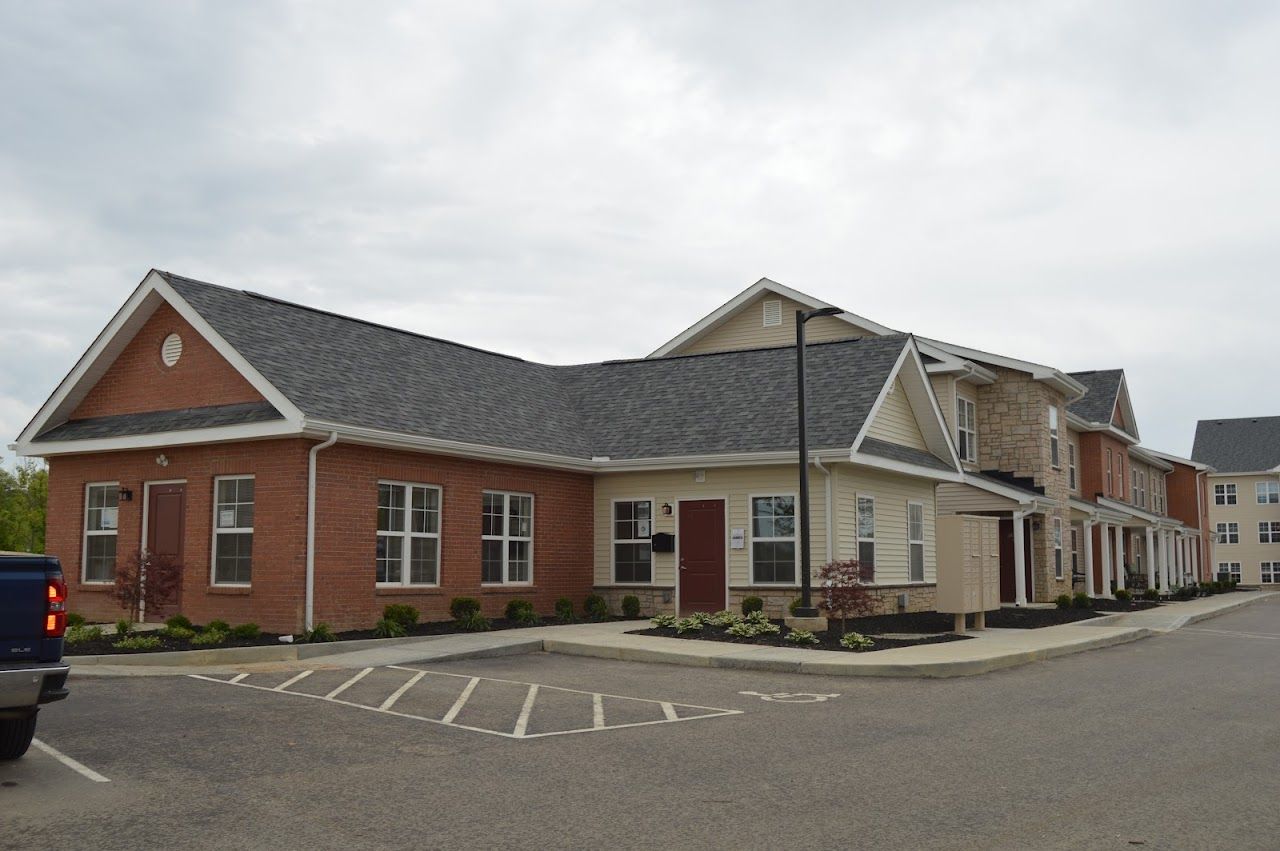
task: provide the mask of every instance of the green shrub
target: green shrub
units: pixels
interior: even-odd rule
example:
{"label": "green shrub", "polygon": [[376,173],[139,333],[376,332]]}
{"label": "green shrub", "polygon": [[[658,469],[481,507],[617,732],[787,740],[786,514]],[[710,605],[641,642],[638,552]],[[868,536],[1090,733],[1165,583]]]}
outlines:
{"label": "green shrub", "polygon": [[1142,599],[1149,601],[1158,601],[1160,594],[1157,588],[1147,588],[1142,595]]}
{"label": "green shrub", "polygon": [[584,606],[584,610],[589,618],[596,621],[601,621],[606,620],[609,616],[609,611],[607,602],[603,596],[594,593],[587,596]]}
{"label": "green shrub", "polygon": [[749,617],[726,627],[726,633],[737,637],[752,638],[762,635],[775,635],[782,631],[780,627],[764,618],[756,619]]}
{"label": "green shrub", "polygon": [[1087,609],[1092,608],[1093,604],[1092,600],[1085,592],[1076,592],[1072,598],[1072,607],[1078,609]]}
{"label": "green shrub", "polygon": [[403,627],[407,631],[416,626],[419,620],[419,610],[409,604],[389,604],[384,607],[383,618],[394,621]]}
{"label": "green shrub", "polygon": [[692,617],[688,617],[677,620],[675,624],[675,628],[679,634],[683,634],[693,632],[701,632],[704,628],[704,623],[696,618]]}
{"label": "green shrub", "polygon": [[161,645],[161,640],[158,636],[148,635],[125,635],[114,642],[113,646],[119,649],[132,650],[147,650],[159,648]]}
{"label": "green shrub", "polygon": [[1173,595],[1176,600],[1184,601],[1192,599],[1197,596],[1197,590],[1195,586],[1190,585],[1176,588]]}
{"label": "green shrub", "polygon": [[373,631],[375,636],[379,638],[393,638],[404,637],[407,633],[405,626],[398,620],[385,616],[376,622]]}
{"label": "green shrub", "polygon": [[471,615],[480,613],[481,607],[480,602],[475,598],[462,596],[464,597],[454,597],[451,601],[449,607],[449,612],[454,619],[460,621]]}
{"label": "green shrub", "polygon": [[220,619],[216,619],[209,622],[204,628],[205,631],[229,633],[231,629],[230,623]]}
{"label": "green shrub", "polygon": [[794,617],[797,609],[801,606],[801,598],[795,598],[789,603],[788,608],[790,615]]}
{"label": "green shrub", "polygon": [[1122,602],[1129,602],[1132,598],[1132,594],[1128,589],[1122,588],[1115,591],[1115,599]]}
{"label": "green shrub", "polygon": [[491,624],[489,620],[480,613],[479,609],[465,613],[462,617],[457,618],[455,622],[456,627],[461,631],[468,632],[478,632],[487,631],[491,628]]}
{"label": "green shrub", "polygon": [[1062,594],[1057,597],[1055,601],[1057,608],[1062,609],[1067,609],[1071,607],[1073,601],[1071,596],[1067,594]]}
{"label": "green shrub", "polygon": [[574,609],[572,600],[568,597],[561,597],[556,600],[555,606],[556,618],[562,623],[572,623],[577,620]]}
{"label": "green shrub", "polygon": [[68,613],[66,622],[68,628],[83,627],[86,623],[85,619],[82,615],[75,613]]}
{"label": "green shrub", "polygon": [[635,618],[640,615],[641,605],[638,596],[634,595],[625,595],[621,601],[621,611],[624,616],[630,618]]}
{"label": "green shrub", "polygon": [[675,628],[677,624],[678,619],[676,615],[668,613],[664,613],[655,616],[650,620],[654,627],[663,628]]}
{"label": "green shrub", "polygon": [[741,605],[742,614],[745,616],[758,611],[763,611],[764,606],[764,602],[762,598],[758,596],[748,596],[743,599]]}
{"label": "green shrub", "polygon": [[116,623],[116,635],[122,637],[128,636],[133,632],[134,626],[133,622],[125,618],[121,618]]}
{"label": "green shrub", "polygon": [[67,645],[74,645],[96,640],[102,639],[104,635],[102,628],[98,626],[87,626],[82,625],[69,628],[64,635],[64,640]]}
{"label": "green shrub", "polygon": [[191,646],[212,646],[221,644],[225,642],[228,636],[227,632],[220,630],[212,630],[206,629],[205,631],[194,635],[190,640]]}
{"label": "green shrub", "polygon": [[247,640],[255,640],[261,636],[261,628],[255,623],[250,622],[234,626],[230,631],[230,635],[236,638]]}
{"label": "green shrub", "polygon": [[197,634],[194,629],[186,628],[178,624],[173,626],[167,626],[158,631],[159,634],[170,638],[181,640],[190,640]]}
{"label": "green shrub", "polygon": [[706,622],[710,625],[725,628],[733,625],[743,620],[741,616],[729,610],[723,610],[712,615]]}
{"label": "green shrub", "polygon": [[177,614],[165,620],[165,626],[170,628],[177,627],[189,630],[194,630],[194,625],[189,618],[181,614]]}
{"label": "green shrub", "polygon": [[333,642],[338,639],[328,624],[324,622],[318,622],[311,629],[304,632],[300,639],[301,643],[322,643]]}
{"label": "green shrub", "polygon": [[840,644],[845,647],[852,650],[865,650],[874,647],[874,641],[871,639],[857,632],[851,632],[845,634],[840,640]]}
{"label": "green shrub", "polygon": [[518,621],[522,612],[526,610],[532,610],[533,606],[530,601],[519,598],[512,598],[506,605],[504,612],[505,619],[512,621]]}
{"label": "green shrub", "polygon": [[815,645],[820,643],[818,638],[810,631],[801,629],[792,630],[786,635],[784,640],[790,643],[805,645]]}

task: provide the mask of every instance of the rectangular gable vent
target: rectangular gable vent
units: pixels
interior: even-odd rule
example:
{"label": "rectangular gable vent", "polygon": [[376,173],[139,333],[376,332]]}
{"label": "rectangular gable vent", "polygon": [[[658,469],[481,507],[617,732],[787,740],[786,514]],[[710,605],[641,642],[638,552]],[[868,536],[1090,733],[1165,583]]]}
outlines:
{"label": "rectangular gable vent", "polygon": [[780,300],[772,300],[763,302],[763,327],[777,326],[782,324],[782,306]]}

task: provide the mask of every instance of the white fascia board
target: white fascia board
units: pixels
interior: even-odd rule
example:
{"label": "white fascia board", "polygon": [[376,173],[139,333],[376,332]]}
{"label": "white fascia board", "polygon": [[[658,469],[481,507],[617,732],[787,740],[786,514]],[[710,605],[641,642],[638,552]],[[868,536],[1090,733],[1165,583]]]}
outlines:
{"label": "white fascia board", "polygon": [[[1140,440],[1140,433],[1127,388],[1127,378],[1122,370],[1120,384],[1116,396],[1115,407],[1120,407],[1126,421],[1129,425],[1135,438]],[[1114,421],[1114,410],[1112,418]]]}
{"label": "white fascia board", "polygon": [[881,457],[862,452],[852,452],[847,456],[841,459],[860,466],[898,473],[939,482],[952,482],[959,483],[963,480],[961,472],[939,470],[909,463]]}
{"label": "white fascia board", "polygon": [[1130,446],[1130,452],[1131,456],[1136,456],[1144,462],[1166,472],[1172,472],[1174,468],[1173,464],[1168,462],[1165,458],[1154,452],[1138,445]]}
{"label": "white fascia board", "polygon": [[[651,353],[646,357],[653,358],[666,356],[679,347],[696,339],[720,324],[761,293],[772,292],[813,309],[821,309],[835,306],[766,278],[761,278],[717,309]],[[842,311],[837,317],[854,326],[881,336],[897,333],[892,329],[847,311]]]}
{"label": "white fascia board", "polygon": [[938,363],[931,364],[926,367],[927,374],[954,375],[957,380],[965,380],[976,385],[988,385],[994,383],[997,377],[994,372],[972,361],[960,358],[923,340],[916,338],[918,347],[921,353],[937,359]]}
{"label": "white fascia board", "polygon": [[273,420],[265,422],[104,438],[74,440],[19,442],[13,447],[17,454],[27,457],[49,457],[63,455],[115,452],[142,449],[163,449],[168,447],[256,440],[302,436],[302,431],[287,420]]}
{"label": "white fascia board", "polygon": [[1087,389],[1083,384],[1060,370],[1045,365],[1004,356],[926,338],[922,338],[923,342],[930,344],[954,355],[983,363],[990,364],[1028,373],[1036,380],[1049,384],[1065,394],[1068,402],[1076,401],[1087,393]]}
{"label": "white fascia board", "polygon": [[1044,495],[1029,493],[1020,489],[1004,485],[982,477],[965,473],[962,477],[962,483],[1011,500],[1028,507],[1040,506],[1053,508],[1059,505],[1057,501]]}
{"label": "white fascia board", "polygon": [[1166,452],[1143,447],[1143,451],[1148,454],[1159,458],[1173,464],[1179,464],[1191,467],[1199,471],[1214,472],[1216,469],[1209,465]]}
{"label": "white fascia board", "polygon": [[1080,432],[1105,432],[1116,439],[1130,446],[1138,445],[1138,438],[1120,429],[1111,423],[1098,423],[1087,421],[1075,414],[1068,412],[1068,425]]}
{"label": "white fascia board", "polygon": [[1114,513],[1124,515],[1130,518],[1137,519],[1153,526],[1163,526],[1173,523],[1181,525],[1180,521],[1176,521],[1164,516],[1156,515],[1142,509],[1105,497],[1099,497],[1098,504]]}

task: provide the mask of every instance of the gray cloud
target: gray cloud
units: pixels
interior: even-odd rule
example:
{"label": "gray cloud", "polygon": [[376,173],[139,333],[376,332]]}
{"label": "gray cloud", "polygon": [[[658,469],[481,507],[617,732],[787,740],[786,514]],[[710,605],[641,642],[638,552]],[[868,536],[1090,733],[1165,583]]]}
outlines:
{"label": "gray cloud", "polygon": [[1273,91],[1280,15],[1267,3],[988,3],[970,4],[731,3],[527,4],[0,4],[0,298],[7,322],[0,343],[0,433],[14,435],[152,265],[554,363],[644,354],[763,274],[895,327],[1074,369],[1126,367],[1146,443],[1185,454],[1197,417],[1265,414],[1279,249],[1274,236],[1280,193]]}

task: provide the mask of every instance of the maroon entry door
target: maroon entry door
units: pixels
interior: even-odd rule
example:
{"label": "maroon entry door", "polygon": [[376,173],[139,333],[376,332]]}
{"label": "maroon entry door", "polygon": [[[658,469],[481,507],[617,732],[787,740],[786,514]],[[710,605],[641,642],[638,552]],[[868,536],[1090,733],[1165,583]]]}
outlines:
{"label": "maroon entry door", "polygon": [[[1013,519],[1002,517],[999,521],[1000,541],[1000,591],[1002,603],[1016,603],[1016,565],[1014,555],[1014,538]],[[1031,530],[1029,519],[1024,519],[1024,569],[1025,587],[1028,600],[1032,598]]]}
{"label": "maroon entry door", "polygon": [[[157,484],[148,486],[147,527],[147,551],[152,554],[169,558],[178,564],[182,565],[185,521],[185,485],[181,483],[171,484]],[[181,608],[181,583],[179,589],[172,600],[162,610],[146,611],[146,618],[151,621],[161,620],[179,612]]]}
{"label": "maroon entry door", "polygon": [[679,560],[677,573],[680,613],[686,615],[699,611],[714,612],[726,609],[726,545],[725,504],[723,500],[680,501],[678,539]]}

